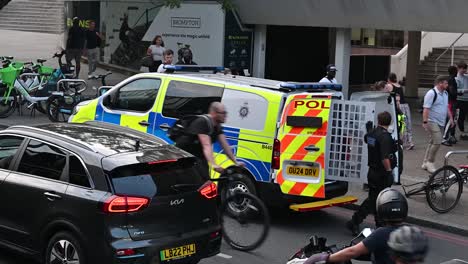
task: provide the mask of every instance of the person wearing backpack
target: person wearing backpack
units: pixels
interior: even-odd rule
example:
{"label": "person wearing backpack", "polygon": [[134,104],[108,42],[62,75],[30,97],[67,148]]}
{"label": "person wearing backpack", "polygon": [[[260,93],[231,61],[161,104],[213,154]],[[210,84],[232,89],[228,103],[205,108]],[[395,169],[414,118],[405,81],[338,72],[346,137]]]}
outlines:
{"label": "person wearing backpack", "polygon": [[208,115],[191,116],[187,117],[185,121],[181,119],[182,131],[178,135],[174,135],[175,133],[172,127],[169,132],[170,136],[175,142],[176,146],[190,153],[199,159],[199,165],[200,173],[206,180],[210,179],[209,166],[211,166],[213,170],[219,173],[223,173],[224,169],[215,162],[212,145],[217,142],[220,144],[224,151],[224,154],[238,166],[244,166],[243,162],[239,162],[238,163],[224,134],[221,126],[226,120],[227,112],[223,104],[219,102],[213,102],[209,107]]}
{"label": "person wearing backpack", "polygon": [[446,122],[445,131],[442,144],[448,146],[452,146],[452,144],[456,144],[457,141],[455,137],[456,127],[456,120],[457,122],[456,113],[457,105],[458,87],[456,79],[457,73],[457,67],[453,66],[449,66],[448,69],[449,76],[448,83],[448,90],[447,88],[449,99],[449,111],[451,111],[453,118],[454,116],[455,125],[451,127],[449,121]]}
{"label": "person wearing backpack", "polygon": [[467,69],[467,65],[464,61],[457,63],[458,74],[456,78],[457,83],[458,87],[457,106],[459,110],[459,116],[457,121],[458,123],[458,127],[460,131],[460,139],[464,140],[468,140],[468,135],[465,131],[464,126],[466,116],[468,113],[468,92],[464,92],[468,89],[468,76],[466,76]]}
{"label": "person wearing backpack", "polygon": [[448,79],[443,76],[438,76],[435,81],[435,87],[427,92],[424,98],[423,123],[423,128],[429,133],[430,137],[426,150],[423,162],[421,168],[431,173],[432,173],[436,170],[434,162],[442,141],[442,135],[447,117],[448,117],[451,126],[455,126],[452,115],[448,108],[448,94],[446,90],[448,86]]}

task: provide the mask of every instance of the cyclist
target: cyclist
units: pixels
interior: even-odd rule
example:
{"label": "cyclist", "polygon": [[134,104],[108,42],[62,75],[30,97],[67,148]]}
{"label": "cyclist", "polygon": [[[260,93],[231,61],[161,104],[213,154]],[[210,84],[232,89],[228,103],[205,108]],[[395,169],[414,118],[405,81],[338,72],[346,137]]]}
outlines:
{"label": "cyclist", "polygon": [[212,144],[218,141],[226,154],[237,166],[244,166],[243,162],[237,162],[236,158],[233,153],[222,130],[221,126],[226,120],[227,112],[223,104],[219,102],[212,102],[209,108],[208,115],[203,115],[192,121],[186,129],[187,135],[181,136],[180,139],[176,140],[176,146],[190,153],[199,159],[200,166],[200,173],[205,179],[209,179],[209,164],[217,173],[223,173],[224,169],[219,165],[215,161],[213,153]]}
{"label": "cyclist", "polygon": [[425,235],[419,228],[415,227],[406,226],[402,226],[390,234],[390,237],[387,243],[390,249],[390,257],[398,264],[423,263],[426,255],[428,251],[428,239]]}
{"label": "cyclist", "polygon": [[384,223],[384,226],[377,229],[368,237],[361,242],[351,247],[346,248],[336,253],[331,254],[325,252],[312,255],[304,264],[325,263],[338,263],[345,262],[360,256],[370,255],[373,264],[394,264],[396,263],[388,253],[389,249],[388,241],[391,233],[401,227],[407,216],[408,210],[408,204],[406,199],[401,193],[394,189],[386,188],[379,195],[376,202],[377,213]]}

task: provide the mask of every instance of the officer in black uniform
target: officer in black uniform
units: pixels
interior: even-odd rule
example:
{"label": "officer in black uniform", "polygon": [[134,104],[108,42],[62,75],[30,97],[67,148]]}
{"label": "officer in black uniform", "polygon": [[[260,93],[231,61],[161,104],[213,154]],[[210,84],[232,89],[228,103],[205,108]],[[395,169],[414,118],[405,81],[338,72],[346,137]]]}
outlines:
{"label": "officer in black uniform", "polygon": [[[367,199],[362,203],[358,211],[355,212],[351,220],[346,225],[355,236],[359,231],[359,224],[362,223],[369,213],[373,213],[375,215],[377,197],[380,192],[393,184],[393,175],[392,170],[396,167],[397,161],[395,152],[398,151],[397,144],[393,139],[391,135],[387,130],[391,123],[392,119],[390,113],[386,111],[378,114],[378,127],[372,129],[372,125],[368,129],[372,131],[366,133],[365,140],[368,146],[368,164],[369,168],[368,175],[369,194]],[[383,226],[378,216],[375,216],[376,227]]]}

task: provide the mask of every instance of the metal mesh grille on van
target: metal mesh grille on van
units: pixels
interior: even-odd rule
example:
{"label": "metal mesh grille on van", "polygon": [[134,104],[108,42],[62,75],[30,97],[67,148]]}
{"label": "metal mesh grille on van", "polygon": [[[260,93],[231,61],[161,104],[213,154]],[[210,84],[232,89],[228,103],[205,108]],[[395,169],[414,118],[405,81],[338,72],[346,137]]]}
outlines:
{"label": "metal mesh grille on van", "polygon": [[331,105],[327,134],[327,150],[325,162],[326,179],[362,183],[367,181],[367,146],[364,141],[364,137],[366,133],[366,122],[374,120],[374,115],[375,103],[371,102],[345,101],[339,100],[334,100]]}

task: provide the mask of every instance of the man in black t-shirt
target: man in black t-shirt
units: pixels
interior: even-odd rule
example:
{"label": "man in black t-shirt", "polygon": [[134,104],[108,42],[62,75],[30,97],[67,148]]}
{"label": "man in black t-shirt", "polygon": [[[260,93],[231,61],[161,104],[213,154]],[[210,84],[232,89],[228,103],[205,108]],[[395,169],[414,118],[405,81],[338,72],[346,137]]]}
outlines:
{"label": "man in black t-shirt", "polygon": [[101,35],[96,30],[96,25],[95,21],[91,21],[88,29],[86,32],[86,45],[88,61],[89,68],[88,73],[88,78],[90,78],[95,71],[96,71],[98,58],[99,58],[99,48],[101,44]]}
{"label": "man in black t-shirt", "polygon": [[71,60],[75,60],[76,65],[75,68],[76,72],[75,77],[78,78],[80,71],[80,62],[84,46],[85,38],[85,34],[84,30],[80,27],[79,22],[79,18],[74,16],[73,21],[73,26],[69,29],[66,48],[66,59],[68,66],[71,66]]}
{"label": "man in black t-shirt", "polygon": [[218,142],[224,150],[224,154],[228,156],[236,165],[243,166],[245,165],[241,162],[237,162],[236,158],[233,153],[222,130],[221,126],[226,120],[227,113],[223,104],[219,102],[214,102],[210,105],[208,114],[200,117],[193,121],[186,129],[186,135],[181,136],[176,142],[176,146],[186,151],[199,158],[200,168],[200,172],[208,181],[209,177],[209,165],[217,172],[220,173],[224,172],[223,168],[215,162],[213,153],[212,144]]}

